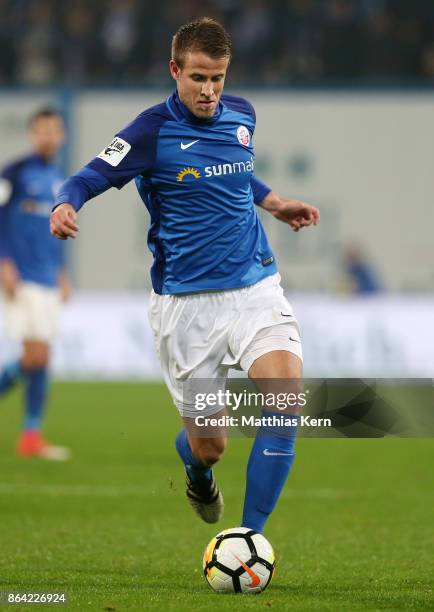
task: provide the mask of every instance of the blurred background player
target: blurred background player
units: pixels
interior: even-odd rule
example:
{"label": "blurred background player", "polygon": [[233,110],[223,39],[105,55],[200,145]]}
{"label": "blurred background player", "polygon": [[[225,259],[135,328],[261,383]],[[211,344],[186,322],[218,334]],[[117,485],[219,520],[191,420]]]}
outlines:
{"label": "blurred background player", "polygon": [[355,244],[348,244],[345,248],[343,254],[343,265],[346,276],[346,280],[347,290],[353,294],[364,295],[369,295],[376,294],[382,291],[382,288],[378,273],[373,264],[369,259],[367,255],[361,247]]}
{"label": "blurred background player", "polygon": [[41,435],[41,425],[47,398],[50,346],[57,329],[60,300],[66,300],[69,295],[69,282],[64,268],[62,244],[50,235],[48,220],[56,192],[62,181],[62,172],[55,160],[65,138],[64,123],[58,111],[46,107],[33,114],[29,122],[29,137],[32,147],[32,153],[6,166],[1,172],[0,185],[0,280],[5,298],[5,324],[8,335],[24,343],[21,358],[6,365],[0,373],[0,398],[21,379],[25,384],[25,417],[17,448],[19,454],[26,457],[35,456],[64,461],[69,455],[68,449],[48,444]]}

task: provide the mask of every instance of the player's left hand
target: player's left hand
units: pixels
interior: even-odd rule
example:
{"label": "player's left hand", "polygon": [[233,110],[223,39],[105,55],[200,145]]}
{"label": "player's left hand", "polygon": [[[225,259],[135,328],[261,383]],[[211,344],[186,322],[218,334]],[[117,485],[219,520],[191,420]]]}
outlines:
{"label": "player's left hand", "polygon": [[51,213],[50,222],[50,230],[52,235],[59,239],[64,240],[71,238],[76,238],[79,229],[76,222],[77,218],[77,213],[71,204],[67,203],[63,203],[56,207],[54,211]]}
{"label": "player's left hand", "polygon": [[298,200],[283,198],[279,196],[274,192],[270,192],[260,205],[267,210],[277,219],[289,225],[293,230],[297,232],[304,227],[318,224],[320,220],[320,214],[317,208],[304,202]]}
{"label": "player's left hand", "polygon": [[270,211],[275,218],[290,225],[293,230],[297,232],[304,227],[318,224],[320,220],[320,215],[319,210],[315,207],[302,201],[280,198],[280,206],[274,211]]}

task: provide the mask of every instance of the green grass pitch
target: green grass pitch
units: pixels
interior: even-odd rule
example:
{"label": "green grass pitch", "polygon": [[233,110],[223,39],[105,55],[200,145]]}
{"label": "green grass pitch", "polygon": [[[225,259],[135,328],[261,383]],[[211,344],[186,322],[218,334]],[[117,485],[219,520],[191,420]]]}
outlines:
{"label": "green grass pitch", "polygon": [[[335,612],[363,610],[434,610],[434,439],[335,440],[299,439],[296,462],[277,509],[264,532],[276,550],[277,570],[269,589],[259,596],[215,595],[202,577],[201,560],[204,547],[218,530],[239,525],[244,491],[244,473],[251,440],[232,439],[225,457],[215,470],[226,500],[226,517],[219,525],[205,525],[194,516],[185,499],[183,471],[172,444],[180,422],[162,384],[58,384],[52,390],[46,433],[52,441],[70,446],[74,456],[67,465],[19,459],[13,451],[21,417],[19,390],[0,402],[0,591],[68,591],[68,609],[111,610],[267,610],[329,610]],[[12,609],[30,609],[15,605]]]}

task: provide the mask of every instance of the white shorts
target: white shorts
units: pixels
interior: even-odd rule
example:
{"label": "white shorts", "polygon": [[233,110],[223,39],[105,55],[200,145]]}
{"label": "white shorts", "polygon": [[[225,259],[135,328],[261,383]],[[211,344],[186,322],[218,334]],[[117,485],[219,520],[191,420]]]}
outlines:
{"label": "white shorts", "polygon": [[[246,288],[184,295],[161,295],[151,292],[149,311],[150,324],[154,333],[156,349],[159,355],[164,378],[176,406],[182,416],[197,416],[197,410],[191,400],[186,400],[185,391],[186,382],[192,379],[225,380],[230,368],[241,369],[248,372],[254,361],[264,354],[276,350],[284,350],[295,354],[302,360],[300,331],[291,306],[284,296],[280,283],[280,274],[274,274]],[[200,414],[210,414],[220,411],[221,407],[208,407]]]}
{"label": "white shorts", "polygon": [[24,282],[19,285],[14,299],[5,298],[5,331],[12,338],[16,340],[34,340],[49,343],[53,340],[57,333],[60,307],[60,296],[58,290],[29,282]]}

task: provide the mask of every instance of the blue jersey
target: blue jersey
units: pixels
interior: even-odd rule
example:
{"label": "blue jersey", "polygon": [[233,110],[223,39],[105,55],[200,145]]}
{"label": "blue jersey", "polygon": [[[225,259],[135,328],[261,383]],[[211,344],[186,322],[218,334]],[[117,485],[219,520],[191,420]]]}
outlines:
{"label": "blue jersey", "polygon": [[[173,294],[239,288],[253,284],[276,271],[276,264],[253,200],[260,201],[271,190],[254,178],[254,153],[252,139],[255,127],[255,113],[250,103],[239,97],[223,96],[214,116],[209,119],[199,119],[190,112],[175,93],[164,102],[145,111],[116,135],[113,141],[77,175],[76,181],[67,182],[61,190],[57,203],[68,201],[79,208],[83,201],[111,186],[120,188],[134,178],[140,195],[150,213],[151,224],[148,236],[148,245],[154,257],[151,273],[153,288],[158,294]],[[78,180],[87,194],[80,198]],[[94,189],[88,187],[94,180]],[[102,177],[99,185],[96,176]]]}
{"label": "blue jersey", "polygon": [[0,175],[0,258],[9,258],[13,260],[23,281],[32,282],[49,287],[57,286],[58,272],[63,263],[63,244],[49,233],[49,218],[56,194],[64,178],[59,168],[54,164],[37,155],[30,155],[4,168]]}

